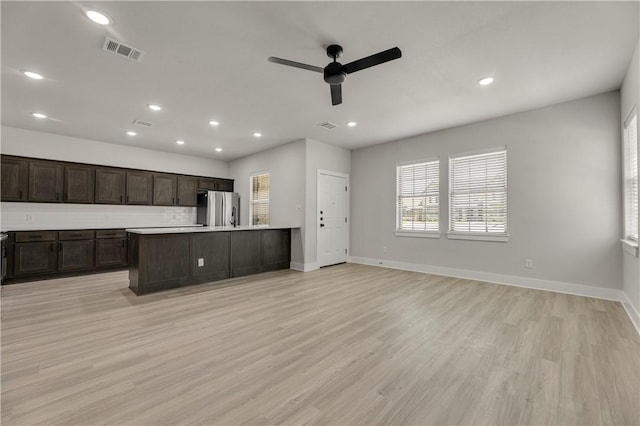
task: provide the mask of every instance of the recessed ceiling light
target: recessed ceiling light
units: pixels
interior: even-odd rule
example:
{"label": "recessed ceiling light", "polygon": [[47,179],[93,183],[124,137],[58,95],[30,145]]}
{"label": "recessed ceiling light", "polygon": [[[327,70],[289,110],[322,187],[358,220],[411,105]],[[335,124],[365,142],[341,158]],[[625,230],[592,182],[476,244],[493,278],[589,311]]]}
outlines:
{"label": "recessed ceiling light", "polygon": [[214,151],[218,152],[222,152],[222,148],[218,148],[220,147],[214,149],[216,150]]}
{"label": "recessed ceiling light", "polygon": [[347,126],[352,127],[356,126],[357,123],[353,121],[351,121],[347,123]]}
{"label": "recessed ceiling light", "polygon": [[163,108],[158,105],[152,104],[147,104],[148,108],[154,111],[159,111]]}
{"label": "recessed ceiling light", "polygon": [[186,143],[182,140],[178,140],[177,139],[176,144],[181,145],[185,144]]}
{"label": "recessed ceiling light", "polygon": [[23,74],[28,77],[32,79],[38,80],[42,80],[44,77],[41,75],[37,73],[30,71],[23,71]]}
{"label": "recessed ceiling light", "polygon": [[254,137],[258,138],[262,136],[262,134],[258,132],[254,132],[253,135]]}
{"label": "recessed ceiling light", "polygon": [[43,119],[48,117],[44,114],[35,112],[32,112],[31,115],[36,118]]}
{"label": "recessed ceiling light", "polygon": [[101,25],[110,25],[112,22],[111,18],[106,15],[106,14],[99,12],[95,10],[87,10],[85,13],[88,18],[94,22]]}
{"label": "recessed ceiling light", "polygon": [[125,133],[129,136],[136,136],[137,134],[136,132],[132,131],[126,131]]}
{"label": "recessed ceiling light", "polygon": [[492,84],[494,82],[494,78],[492,77],[484,77],[478,81],[478,84],[485,86]]}
{"label": "recessed ceiling light", "polygon": [[209,121],[209,123],[211,126],[215,126],[214,127],[219,125],[219,122],[214,120],[210,120],[212,121]]}

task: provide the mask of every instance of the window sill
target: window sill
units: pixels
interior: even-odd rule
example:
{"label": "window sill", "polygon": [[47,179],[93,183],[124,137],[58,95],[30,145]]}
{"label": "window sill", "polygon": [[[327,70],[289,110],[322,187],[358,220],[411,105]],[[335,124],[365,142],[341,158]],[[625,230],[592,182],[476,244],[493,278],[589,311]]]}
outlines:
{"label": "window sill", "polygon": [[478,241],[499,242],[509,242],[509,235],[502,234],[498,235],[485,234],[463,233],[447,233],[447,239],[470,240]]}
{"label": "window sill", "polygon": [[638,242],[632,241],[634,240],[625,239],[621,239],[623,250],[629,254],[635,257],[638,257]]}
{"label": "window sill", "polygon": [[439,239],[441,235],[439,232],[429,232],[413,231],[399,230],[395,230],[394,234],[398,237],[407,237],[422,238],[426,238]]}

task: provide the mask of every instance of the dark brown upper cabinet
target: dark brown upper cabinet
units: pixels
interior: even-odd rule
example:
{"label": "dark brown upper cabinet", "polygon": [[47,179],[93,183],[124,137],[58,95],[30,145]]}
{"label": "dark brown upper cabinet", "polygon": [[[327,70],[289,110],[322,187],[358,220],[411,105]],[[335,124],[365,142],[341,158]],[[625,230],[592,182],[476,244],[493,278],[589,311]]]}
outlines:
{"label": "dark brown upper cabinet", "polygon": [[34,202],[62,202],[63,182],[63,165],[49,161],[29,161],[29,171],[28,200]]}
{"label": "dark brown upper cabinet", "polygon": [[64,165],[64,201],[71,203],[94,203],[94,193],[95,185],[94,181],[95,175],[95,169],[89,166],[71,165]]}
{"label": "dark brown upper cabinet", "polygon": [[115,169],[97,168],[95,174],[96,183],[95,198],[95,203],[106,204],[124,204],[125,200],[125,192],[126,172],[123,170]]}
{"label": "dark brown upper cabinet", "polygon": [[193,177],[182,176],[178,176],[177,181],[177,194],[176,205],[183,206],[197,206],[198,179]]}
{"label": "dark brown upper cabinet", "polygon": [[153,187],[153,204],[158,205],[171,206],[176,204],[176,196],[177,180],[175,175],[165,174],[154,174],[153,177],[154,182]]}
{"label": "dark brown upper cabinet", "polygon": [[127,189],[126,204],[139,205],[151,205],[153,201],[153,174],[147,172],[129,171],[126,178],[127,184]]}
{"label": "dark brown upper cabinet", "polygon": [[3,156],[2,157],[0,168],[1,168],[1,201],[27,201],[28,173],[28,161],[26,160]]}
{"label": "dark brown upper cabinet", "polygon": [[199,178],[198,181],[198,189],[203,190],[216,191],[220,191],[233,192],[233,187],[234,181],[229,179],[207,178]]}

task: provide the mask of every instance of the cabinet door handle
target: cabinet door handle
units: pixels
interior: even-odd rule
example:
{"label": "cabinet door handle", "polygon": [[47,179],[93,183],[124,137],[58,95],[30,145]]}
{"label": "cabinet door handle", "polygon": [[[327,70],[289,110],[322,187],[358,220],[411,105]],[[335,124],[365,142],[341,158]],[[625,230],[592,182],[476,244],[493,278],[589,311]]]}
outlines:
{"label": "cabinet door handle", "polygon": [[120,201],[121,205],[123,201],[123,197],[121,194],[120,196]]}
{"label": "cabinet door handle", "polygon": [[172,198],[172,204],[175,204],[175,198]]}
{"label": "cabinet door handle", "polygon": [[23,197],[23,191],[21,190],[19,190],[19,198],[22,199]]}
{"label": "cabinet door handle", "polygon": [[56,201],[60,200],[59,199],[59,193],[56,193]]}
{"label": "cabinet door handle", "polygon": [[176,205],[180,205],[180,201],[178,196],[177,200]]}
{"label": "cabinet door handle", "polygon": [[125,245],[125,241],[123,238],[122,242],[122,246],[124,249]]}

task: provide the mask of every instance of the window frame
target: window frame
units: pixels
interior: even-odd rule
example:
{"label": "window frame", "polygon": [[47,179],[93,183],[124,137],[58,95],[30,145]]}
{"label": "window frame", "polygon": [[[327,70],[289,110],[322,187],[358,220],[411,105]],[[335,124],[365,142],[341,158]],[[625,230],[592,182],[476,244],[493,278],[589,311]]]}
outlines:
{"label": "window frame", "polygon": [[[623,148],[623,212],[624,216],[623,221],[623,247],[629,246],[634,255],[638,255],[637,250],[639,239],[637,234],[639,226],[638,200],[640,195],[639,183],[639,173],[638,169],[639,163],[638,116],[636,106],[633,106],[623,122],[622,130]],[[629,134],[632,125],[635,125],[635,140],[631,140]],[[633,233],[634,224],[636,233]],[[635,179],[635,189],[633,182]]]}
{"label": "window frame", "polygon": [[[249,225],[257,227],[266,227],[270,226],[271,222],[270,195],[271,197],[271,177],[270,170],[261,170],[263,171],[254,172],[249,175]],[[264,175],[267,175],[269,180],[269,197],[265,199],[253,200],[253,184],[254,178]],[[259,203],[260,204],[267,204],[268,219],[266,224],[254,224],[254,205]]]}
{"label": "window frame", "polygon": [[[396,221],[394,235],[400,237],[434,238],[440,238],[441,234],[441,201],[442,199],[440,189],[441,189],[440,180],[441,182],[440,156],[421,159],[405,161],[396,163],[396,186],[395,211]],[[438,211],[437,215],[438,219],[438,230],[427,230],[403,229],[400,227],[401,215],[399,208],[399,200],[401,196],[400,179],[400,171],[402,167],[422,165],[423,164],[436,163],[438,170],[437,176],[438,178],[438,189],[437,193],[438,201]]]}
{"label": "window frame", "polygon": [[[508,242],[510,236],[508,232],[508,162],[508,147],[505,145],[489,148],[459,153],[449,155],[448,172],[449,172],[448,181],[449,186],[448,191],[448,206],[449,210],[448,215],[448,222],[447,238],[457,240],[468,240],[498,242]],[[504,232],[497,233],[491,232],[465,231],[452,231],[454,210],[452,205],[454,196],[453,171],[454,161],[461,158],[471,157],[496,153],[504,152],[505,159],[504,164],[505,177],[504,182],[505,209],[504,226]]]}

